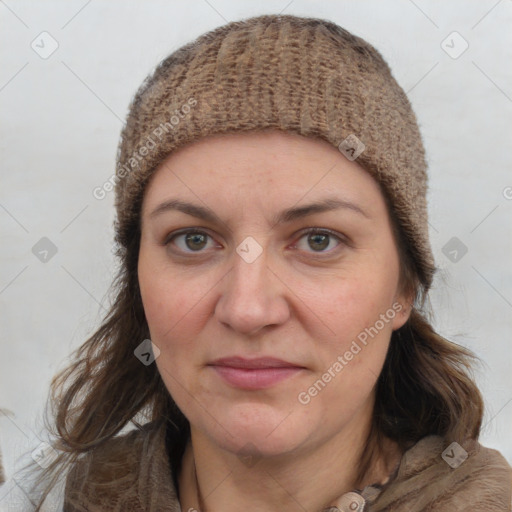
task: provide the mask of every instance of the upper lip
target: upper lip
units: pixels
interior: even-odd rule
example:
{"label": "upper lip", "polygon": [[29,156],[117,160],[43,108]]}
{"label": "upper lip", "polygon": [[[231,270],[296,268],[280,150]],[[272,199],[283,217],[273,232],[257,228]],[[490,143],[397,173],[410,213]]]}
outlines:
{"label": "upper lip", "polygon": [[225,366],[236,368],[246,368],[250,369],[267,368],[304,367],[303,366],[272,357],[262,357],[250,359],[238,356],[231,357],[227,357],[214,360],[208,365]]}

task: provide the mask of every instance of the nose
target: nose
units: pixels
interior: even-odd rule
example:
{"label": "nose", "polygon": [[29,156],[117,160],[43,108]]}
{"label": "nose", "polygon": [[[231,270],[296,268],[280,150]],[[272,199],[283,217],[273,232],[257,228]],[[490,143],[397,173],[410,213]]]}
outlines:
{"label": "nose", "polygon": [[263,249],[262,253],[252,262],[247,261],[236,252],[233,258],[234,262],[232,267],[219,284],[221,288],[220,296],[215,309],[215,315],[219,321],[237,332],[247,335],[255,334],[265,327],[275,326],[286,322],[290,315],[286,294],[290,293],[283,278],[272,267],[267,249]]}

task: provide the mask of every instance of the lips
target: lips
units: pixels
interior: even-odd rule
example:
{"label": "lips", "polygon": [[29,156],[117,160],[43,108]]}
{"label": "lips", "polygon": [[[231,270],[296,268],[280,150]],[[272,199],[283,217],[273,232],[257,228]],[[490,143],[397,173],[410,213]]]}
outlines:
{"label": "lips", "polygon": [[238,356],[216,359],[209,365],[218,366],[222,366],[236,368],[251,369],[274,368],[303,368],[302,366],[276,358],[268,357],[262,357],[253,359],[249,359]]}
{"label": "lips", "polygon": [[295,375],[305,369],[304,367],[282,360],[270,357],[264,357],[253,359],[248,359],[236,356],[216,360],[209,364],[222,379],[226,383],[233,387],[249,390],[264,389],[275,385],[282,381]]}

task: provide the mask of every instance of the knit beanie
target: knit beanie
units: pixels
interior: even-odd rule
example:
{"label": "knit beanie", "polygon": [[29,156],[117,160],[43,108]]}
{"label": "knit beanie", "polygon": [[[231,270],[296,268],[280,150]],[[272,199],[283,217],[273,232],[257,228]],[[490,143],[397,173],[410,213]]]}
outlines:
{"label": "knit beanie", "polygon": [[336,147],[348,159],[357,161],[380,185],[400,234],[405,240],[418,277],[425,292],[430,288],[435,268],[429,240],[426,203],[427,181],[425,153],[415,115],[404,92],[395,80],[380,53],[365,41],[328,20],[287,15],[264,15],[229,23],[205,34],[166,57],[143,82],[131,103],[118,148],[115,179],[116,201],[116,240],[121,247],[127,247],[139,224],[144,189],[156,167],[176,149],[208,135],[274,129],[322,139]]}

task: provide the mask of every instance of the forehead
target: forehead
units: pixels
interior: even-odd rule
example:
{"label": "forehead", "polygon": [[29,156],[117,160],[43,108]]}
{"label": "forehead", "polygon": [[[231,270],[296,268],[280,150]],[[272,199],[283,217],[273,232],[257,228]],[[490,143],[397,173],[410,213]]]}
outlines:
{"label": "forehead", "polygon": [[212,206],[228,207],[240,203],[247,209],[253,204],[272,209],[298,203],[329,197],[335,197],[365,204],[369,207],[383,205],[383,198],[377,183],[364,168],[355,161],[349,161],[337,148],[323,140],[273,130],[265,132],[252,132],[209,136],[179,149],[168,157],[159,165],[145,191],[144,211],[170,196],[203,201]]}

